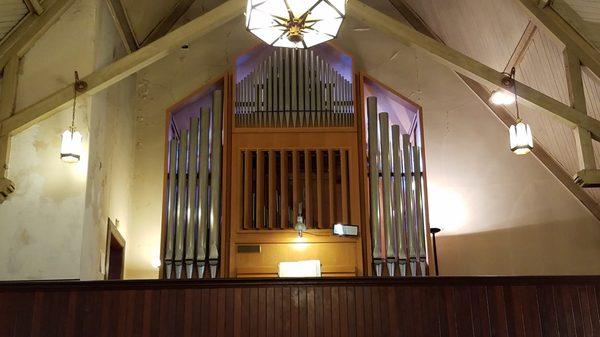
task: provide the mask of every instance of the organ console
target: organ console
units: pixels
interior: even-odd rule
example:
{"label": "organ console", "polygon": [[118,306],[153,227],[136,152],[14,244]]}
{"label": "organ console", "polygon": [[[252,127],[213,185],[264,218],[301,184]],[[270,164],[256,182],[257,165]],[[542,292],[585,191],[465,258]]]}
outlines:
{"label": "organ console", "polygon": [[[169,110],[170,124],[167,131],[168,153],[166,157],[165,198],[161,277],[168,278],[239,277],[277,277],[279,263],[303,260],[320,260],[322,276],[423,276],[428,274],[428,232],[420,107],[363,74],[355,72],[351,57],[327,44],[307,50],[282,49],[260,46],[239,57],[234,70],[212,85],[201,90]],[[335,235],[333,229],[336,224],[355,226],[357,235]],[[306,229],[300,236],[296,227],[299,215]]]}

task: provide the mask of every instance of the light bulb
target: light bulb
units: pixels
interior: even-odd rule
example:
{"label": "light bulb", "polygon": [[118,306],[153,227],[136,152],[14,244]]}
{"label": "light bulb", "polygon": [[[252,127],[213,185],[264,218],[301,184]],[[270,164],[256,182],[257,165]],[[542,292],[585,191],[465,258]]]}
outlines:
{"label": "light bulb", "polygon": [[81,159],[82,145],[82,136],[80,132],[76,131],[72,128],[68,130],[64,131],[62,135],[61,150],[60,154],[61,158],[64,162],[71,163],[77,163]]}
{"label": "light bulb", "polygon": [[489,100],[492,104],[497,105],[509,105],[514,103],[515,99],[514,94],[511,93],[505,90],[494,90],[491,95]]}

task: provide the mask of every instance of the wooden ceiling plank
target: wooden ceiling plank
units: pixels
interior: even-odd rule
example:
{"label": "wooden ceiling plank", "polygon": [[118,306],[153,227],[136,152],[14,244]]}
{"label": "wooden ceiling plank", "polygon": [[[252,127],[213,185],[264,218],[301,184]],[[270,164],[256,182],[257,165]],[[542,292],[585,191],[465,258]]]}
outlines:
{"label": "wooden ceiling plank", "polygon": [[167,34],[171,30],[175,24],[187,11],[190,7],[196,0],[180,0],[176,5],[170,13],[164,18],[159,23],[150,33],[144,40],[141,44],[143,46],[148,44]]}
{"label": "wooden ceiling plank", "polygon": [[567,22],[557,13],[553,10],[551,6],[545,6],[542,8],[536,5],[536,0],[515,0],[535,24],[538,28],[543,29],[566,47],[571,49],[577,53],[583,64],[595,73],[600,76],[600,52],[583,37]]}
{"label": "wooden ceiling plank", "polygon": [[[246,3],[242,0],[229,0],[214,9],[173,31],[154,42],[96,71],[81,79],[88,83],[88,89],[79,97],[86,97],[99,92],[161,59],[179,48],[185,43],[203,36],[233,19],[243,13]],[[73,82],[43,99],[19,111],[3,122],[0,135],[15,134],[40,121],[51,116],[55,113],[69,107],[72,102],[73,96],[72,92]]]}
{"label": "wooden ceiling plank", "polygon": [[59,18],[75,0],[44,0],[45,9],[44,14],[39,16],[29,13],[21,22],[15,31],[8,36],[4,38],[0,44],[0,68],[3,68],[12,57],[15,56],[22,58],[31,47]]}
{"label": "wooden ceiling plank", "polygon": [[123,43],[128,53],[130,53],[139,49],[139,44],[136,39],[130,22],[128,18],[125,10],[120,0],[106,0],[108,7],[115,24],[116,28]]}
{"label": "wooden ceiling plank", "polygon": [[[353,17],[374,28],[412,47],[427,51],[435,60],[464,75],[494,87],[502,88],[503,74],[445,45],[426,35],[414,30],[393,18],[382,13],[357,0],[349,0],[347,6],[348,11]],[[590,131],[596,140],[600,139],[600,122],[516,80],[515,85],[517,91],[524,102],[541,108],[559,118],[573,128],[578,126]]]}
{"label": "wooden ceiling plank", "polygon": [[[574,182],[572,178],[563,168],[545,149],[536,144],[532,151],[533,155],[585,206],[596,218],[600,220],[600,205],[588,194],[579,186]],[[508,128],[517,123],[513,116],[505,107],[493,105],[489,103],[490,91],[481,84],[463,75],[456,73],[465,84],[494,115]],[[416,30],[442,43],[445,43],[418,15],[404,0],[389,0],[394,6]]]}

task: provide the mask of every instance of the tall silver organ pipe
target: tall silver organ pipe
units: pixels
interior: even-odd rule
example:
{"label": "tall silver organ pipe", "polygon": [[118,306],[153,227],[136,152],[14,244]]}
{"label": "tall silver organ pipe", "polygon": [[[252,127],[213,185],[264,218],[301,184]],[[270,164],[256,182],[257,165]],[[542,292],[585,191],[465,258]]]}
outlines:
{"label": "tall silver organ pipe", "polygon": [[204,275],[205,267],[208,226],[208,178],[209,168],[208,164],[209,156],[209,139],[210,117],[210,110],[206,107],[201,108],[200,125],[200,158],[199,181],[199,190],[198,188],[199,202],[198,208],[199,212],[198,231],[198,236],[196,244],[196,260],[199,278]]}
{"label": "tall silver organ pipe", "polygon": [[377,118],[377,97],[367,97],[368,128],[369,146],[369,187],[370,205],[371,223],[372,249],[373,260],[375,271],[377,276],[381,276],[382,272],[381,245],[380,242],[381,239],[380,234],[381,223],[380,219],[379,198],[379,148]]}
{"label": "tall silver organ pipe", "polygon": [[400,127],[397,125],[392,125],[392,156],[394,172],[393,186],[394,196],[394,202],[393,206],[394,212],[394,224],[395,228],[397,249],[396,248],[400,275],[402,276],[406,276],[407,257],[405,240],[406,240],[407,233],[405,227],[405,214],[404,199],[403,178],[402,174],[403,170],[402,161],[401,138]]}
{"label": "tall silver organ pipe", "polygon": [[336,69],[311,50],[293,50],[285,48],[278,48],[252,71],[235,85],[235,103],[234,122],[235,127],[348,127],[354,125],[354,108],[351,82],[343,77]]}
{"label": "tall silver organ pipe", "polygon": [[212,109],[202,108],[199,117],[192,117],[188,130],[183,130],[179,139],[173,138],[169,144],[169,162],[167,188],[166,240],[162,258],[165,266],[165,278],[184,278],[203,277],[207,258],[210,266],[211,277],[216,277],[219,260],[219,244],[221,192],[222,122],[222,91],[216,90],[213,94]]}
{"label": "tall silver organ pipe", "polygon": [[386,261],[388,269],[388,275],[394,275],[396,255],[396,249],[394,241],[394,230],[392,222],[392,201],[391,178],[390,143],[389,130],[390,130],[388,113],[383,112],[379,114],[381,156],[382,176],[382,206],[383,222],[385,230],[386,246]]}
{"label": "tall silver organ pipe", "polygon": [[416,206],[417,230],[418,251],[417,255],[419,259],[420,272],[421,276],[426,274],[426,263],[425,224],[425,215],[423,195],[422,170],[422,160],[420,148],[416,146],[412,146],[413,156],[414,177]]}
{"label": "tall silver organ pipe", "polygon": [[211,195],[210,202],[209,229],[209,261],[211,272],[211,277],[215,279],[219,260],[219,237],[221,214],[221,179],[222,135],[222,92],[218,90],[213,93],[212,112],[212,126],[211,133],[212,137],[211,144],[211,186],[210,191]]}
{"label": "tall silver organ pipe", "polygon": [[[426,220],[425,216],[421,148],[411,144],[410,135],[402,134],[398,125],[391,125],[391,141],[390,136],[389,113],[377,113],[377,98],[368,96],[367,102],[369,153],[369,192],[371,216],[371,231],[373,250],[373,261],[376,275],[381,276],[383,261],[385,259],[388,276],[427,275],[426,244]],[[395,272],[396,261],[398,262],[399,272]],[[380,241],[385,239],[385,244]]]}
{"label": "tall silver organ pipe", "polygon": [[177,278],[181,277],[183,258],[185,237],[184,236],[187,219],[186,194],[187,157],[188,130],[183,130],[181,133],[181,138],[179,143],[178,166],[178,181],[177,216],[175,242],[175,268]]}
{"label": "tall silver organ pipe", "polygon": [[416,229],[415,210],[414,181],[413,174],[410,139],[409,135],[402,135],[403,156],[404,168],[403,177],[404,175],[404,184],[406,197],[406,219],[408,249],[411,273],[414,277],[418,274],[416,272],[417,256],[417,243],[415,239],[417,233]]}

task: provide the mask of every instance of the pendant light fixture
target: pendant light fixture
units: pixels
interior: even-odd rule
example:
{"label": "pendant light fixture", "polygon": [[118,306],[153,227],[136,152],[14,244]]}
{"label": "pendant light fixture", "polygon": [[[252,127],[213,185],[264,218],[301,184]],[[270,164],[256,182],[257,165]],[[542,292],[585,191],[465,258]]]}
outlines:
{"label": "pendant light fixture", "polygon": [[82,136],[80,132],[76,131],[75,124],[75,114],[77,93],[84,91],[87,87],[87,83],[79,79],[77,71],[75,71],[75,81],[73,86],[74,92],[72,115],[72,121],[71,125],[67,130],[63,132],[62,137],[60,156],[62,161],[69,163],[77,163],[81,159],[82,145]]}
{"label": "pendant light fixture", "polygon": [[248,0],[246,14],[246,28],[253,34],[268,44],[276,47],[299,48],[309,48],[313,46],[332,39],[336,37],[340,26],[345,16],[345,10],[346,0]]}
{"label": "pendant light fixture", "polygon": [[531,130],[529,125],[524,123],[520,117],[517,97],[517,89],[515,83],[515,68],[513,67],[509,75],[508,73],[503,80],[505,86],[513,88],[515,108],[516,108],[517,120],[515,125],[511,125],[509,129],[510,147],[511,151],[518,155],[523,155],[529,153],[533,147],[533,139]]}

